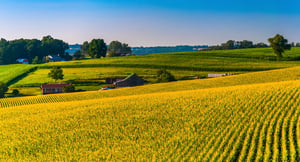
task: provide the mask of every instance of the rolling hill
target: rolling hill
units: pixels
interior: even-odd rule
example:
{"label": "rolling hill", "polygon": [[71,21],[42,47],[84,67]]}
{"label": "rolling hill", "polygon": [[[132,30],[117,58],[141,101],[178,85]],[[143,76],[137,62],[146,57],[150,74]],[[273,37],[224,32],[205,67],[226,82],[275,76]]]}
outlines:
{"label": "rolling hill", "polygon": [[[217,78],[189,80],[155,84],[104,91],[96,91],[61,94],[0,99],[1,110],[0,115],[0,136],[1,140],[0,155],[0,160],[29,161],[131,161],[135,160],[140,161],[255,161],[300,161],[300,155],[300,93],[300,68],[295,61],[289,61],[277,62],[256,58],[258,62],[266,62],[272,70],[253,72],[243,71],[242,74]],[[106,60],[90,60],[82,61],[85,65],[81,68],[100,68],[99,62],[112,62],[123,58],[110,58]],[[74,72],[76,61],[58,63],[52,65],[62,65]],[[48,66],[53,64],[45,64],[34,72],[42,71]],[[14,84],[23,81],[35,73],[31,73]],[[241,58],[232,57],[231,62],[239,62]],[[169,57],[162,54],[156,54],[160,57]],[[235,51],[223,51],[224,53],[239,52]],[[191,59],[193,53],[187,53]],[[124,58],[124,60],[141,58]],[[178,66],[171,61],[172,66]],[[248,57],[241,54],[239,57]],[[122,67],[131,69],[135,67]],[[254,62],[248,62],[254,66]],[[90,62],[98,62],[96,65]],[[176,71],[175,67],[170,69]],[[114,63],[110,67],[114,68]]]}

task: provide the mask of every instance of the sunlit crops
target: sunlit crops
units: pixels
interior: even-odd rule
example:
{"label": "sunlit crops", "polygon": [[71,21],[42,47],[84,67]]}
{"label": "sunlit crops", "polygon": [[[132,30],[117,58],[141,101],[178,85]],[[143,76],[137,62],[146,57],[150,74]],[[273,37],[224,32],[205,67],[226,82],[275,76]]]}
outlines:
{"label": "sunlit crops", "polygon": [[300,161],[300,67],[294,67],[285,69],[251,73],[218,78],[175,82],[112,90],[39,96],[0,99],[0,104],[2,108],[0,112],[0,160],[27,161],[98,161],[102,160],[119,161],[149,160],[158,161],[170,160],[175,161]]}
{"label": "sunlit crops", "polygon": [[23,105],[40,103],[57,102],[71,101],[102,98],[123,96],[145,94],[149,93],[166,92],[201,89],[210,88],[232,86],[250,84],[261,83],[276,82],[283,81],[296,80],[300,79],[300,67],[293,67],[284,69],[267,71],[250,73],[224,77],[208,79],[202,79],[185,81],[171,82],[170,83],[154,84],[136,87],[118,89],[106,91],[102,91],[84,92],[67,94],[47,95],[43,96],[23,97],[15,99],[16,98],[10,98],[0,99],[0,107],[6,107],[18,105]]}
{"label": "sunlit crops", "polygon": [[150,160],[202,160],[233,160],[247,161],[256,160],[288,160],[295,161],[299,160],[300,128],[299,90],[300,86],[300,81],[287,81],[285,82],[248,85],[220,88],[215,88],[185,91],[137,95],[78,101],[28,105],[24,106],[5,108],[1,110],[0,115],[1,140],[0,155],[1,159],[28,160]]}

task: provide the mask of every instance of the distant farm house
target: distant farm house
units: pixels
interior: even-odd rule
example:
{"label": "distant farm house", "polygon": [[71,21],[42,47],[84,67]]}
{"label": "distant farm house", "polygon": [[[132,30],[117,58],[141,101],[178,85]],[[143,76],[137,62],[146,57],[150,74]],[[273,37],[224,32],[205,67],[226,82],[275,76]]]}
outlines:
{"label": "distant farm house", "polygon": [[134,73],[132,73],[132,74],[125,78],[125,79],[118,81],[114,83],[115,87],[118,88],[128,87],[137,86],[144,85],[144,80],[138,76]]}
{"label": "distant farm house", "polygon": [[63,58],[58,55],[48,55],[49,61],[50,62],[58,62],[65,61]]}
{"label": "distant farm house", "polygon": [[212,74],[208,74],[208,78],[212,78],[225,76],[236,75],[233,73],[226,73],[218,74],[220,73],[216,73]]}
{"label": "distant farm house", "polygon": [[66,86],[73,85],[71,84],[43,84],[42,86],[41,84],[42,94],[48,94],[61,93],[63,92],[63,88]]}
{"label": "distant farm house", "polygon": [[29,64],[29,63],[28,59],[24,58],[19,58],[21,59],[17,59],[16,62],[20,64]]}
{"label": "distant farm house", "polygon": [[124,79],[116,78],[107,78],[105,79],[106,83],[111,84],[115,83],[115,82],[123,80]]}
{"label": "distant farm house", "polygon": [[124,79],[117,79],[107,78],[106,81],[108,83],[113,83],[104,87],[103,86],[101,90],[106,90],[115,88],[119,88],[130,87],[144,85],[144,80],[138,76],[134,73],[133,73]]}

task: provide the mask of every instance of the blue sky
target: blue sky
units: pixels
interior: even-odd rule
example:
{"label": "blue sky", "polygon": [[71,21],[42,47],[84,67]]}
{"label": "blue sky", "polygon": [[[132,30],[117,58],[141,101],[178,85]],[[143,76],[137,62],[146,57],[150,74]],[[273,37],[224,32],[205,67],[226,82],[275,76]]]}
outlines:
{"label": "blue sky", "polygon": [[206,44],[210,45],[222,43],[230,39],[237,40],[251,40],[255,42],[267,42],[266,40],[277,33],[282,34],[290,41],[300,42],[300,3],[296,0],[267,0],[263,1],[255,0],[204,0],[98,0],[4,0],[0,0],[0,37],[10,40],[21,38],[37,38],[41,40],[42,36],[49,35],[63,40],[71,44],[85,41],[89,41],[94,38],[102,38],[107,43],[114,40],[118,40],[127,43],[131,46],[197,45]]}

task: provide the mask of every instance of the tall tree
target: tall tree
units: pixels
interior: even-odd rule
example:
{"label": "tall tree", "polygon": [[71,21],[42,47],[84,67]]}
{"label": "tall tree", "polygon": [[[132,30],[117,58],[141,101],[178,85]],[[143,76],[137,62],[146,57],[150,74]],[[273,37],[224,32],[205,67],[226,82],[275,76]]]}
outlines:
{"label": "tall tree", "polygon": [[285,50],[290,50],[292,45],[288,44],[288,40],[283,37],[282,35],[278,34],[277,34],[273,37],[268,39],[269,42],[274,52],[277,56],[277,61],[280,61],[283,56],[282,57],[282,52],[283,54]]}
{"label": "tall tree", "polygon": [[113,53],[115,57],[116,56],[120,56],[122,54],[131,54],[132,52],[131,48],[127,45],[129,44],[118,42],[120,41],[113,41],[109,44],[108,48],[108,52],[109,54]]}
{"label": "tall tree", "polygon": [[106,55],[107,47],[103,39],[93,39],[89,44],[88,52],[89,56],[93,57],[91,58],[96,58],[105,57]]}
{"label": "tall tree", "polygon": [[53,67],[49,73],[48,72],[48,77],[49,77],[55,80],[55,84],[57,81],[58,80],[63,80],[64,76],[63,74],[63,70],[59,67]]}
{"label": "tall tree", "polygon": [[42,46],[44,49],[45,54],[46,56],[49,55],[58,55],[62,57],[66,56],[65,55],[65,50],[68,49],[69,49],[69,45],[61,40],[52,38],[51,36],[45,36],[44,38],[43,36],[42,42]]}
{"label": "tall tree", "polygon": [[88,54],[89,44],[86,40],[80,48],[81,50],[81,54],[85,56],[89,55]]}
{"label": "tall tree", "polygon": [[109,44],[108,48],[108,52],[114,52],[116,56],[119,56],[122,52],[122,43],[118,41],[113,41]]}
{"label": "tall tree", "polygon": [[225,43],[224,43],[221,45],[223,49],[234,49],[234,45],[235,41],[233,40],[229,40]]}

